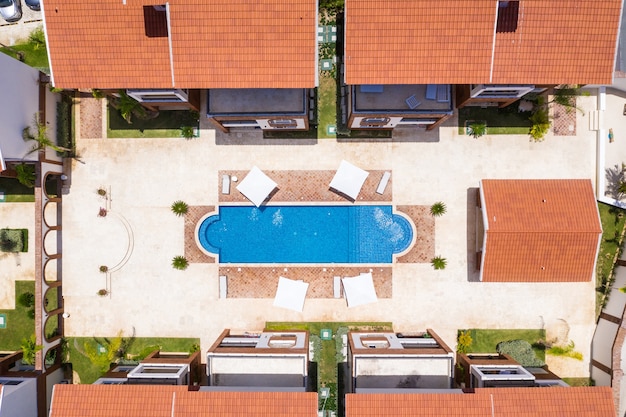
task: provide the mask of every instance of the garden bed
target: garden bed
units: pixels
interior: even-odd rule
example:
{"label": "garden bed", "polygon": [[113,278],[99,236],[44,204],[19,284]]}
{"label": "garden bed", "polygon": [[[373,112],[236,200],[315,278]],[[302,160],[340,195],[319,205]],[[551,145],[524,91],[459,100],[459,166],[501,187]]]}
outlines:
{"label": "garden bed", "polygon": [[487,108],[467,106],[459,109],[458,120],[458,132],[461,136],[466,134],[466,122],[471,121],[484,121],[487,125],[486,134],[492,135],[505,134],[528,134],[532,124],[529,119],[531,112],[519,112],[517,104],[513,104],[504,108],[494,107],[487,107]]}
{"label": "garden bed", "polygon": [[186,126],[199,127],[198,115],[197,112],[186,110],[166,110],[160,111],[158,116],[152,119],[146,120],[133,116],[131,125],[121,116],[120,112],[109,105],[107,108],[108,117],[107,136],[110,138],[162,138],[181,137],[181,127]]}

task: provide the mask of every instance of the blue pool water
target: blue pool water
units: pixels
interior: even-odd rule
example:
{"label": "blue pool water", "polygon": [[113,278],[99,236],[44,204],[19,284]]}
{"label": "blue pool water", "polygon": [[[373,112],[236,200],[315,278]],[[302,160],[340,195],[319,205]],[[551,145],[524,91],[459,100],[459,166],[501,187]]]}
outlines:
{"label": "blue pool water", "polygon": [[208,252],[219,254],[220,263],[392,263],[393,254],[404,251],[410,244],[413,234],[412,226],[404,217],[393,214],[391,206],[265,206],[260,208],[239,206],[221,206],[218,214],[206,218],[199,227],[199,241]]}

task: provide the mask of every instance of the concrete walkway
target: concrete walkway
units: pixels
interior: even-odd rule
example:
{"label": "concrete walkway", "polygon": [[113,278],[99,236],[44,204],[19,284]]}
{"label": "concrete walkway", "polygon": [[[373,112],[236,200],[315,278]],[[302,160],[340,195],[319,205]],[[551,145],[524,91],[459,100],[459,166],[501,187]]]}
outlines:
{"label": "concrete walkway", "polygon": [[[72,189],[64,198],[63,210],[64,228],[64,291],[66,310],[72,317],[66,321],[66,336],[115,335],[120,329],[129,334],[133,326],[138,336],[200,337],[204,352],[225,327],[237,330],[261,330],[267,321],[392,321],[397,332],[433,328],[449,345],[454,347],[458,328],[538,328],[557,329],[566,320],[570,337],[584,356],[584,361],[548,361],[554,373],[564,376],[588,376],[591,340],[594,329],[595,283],[500,284],[475,282],[475,193],[481,178],[595,178],[595,137],[578,113],[576,136],[548,136],[543,143],[529,142],[528,136],[487,136],[477,139],[458,135],[455,116],[436,132],[409,130],[396,132],[401,141],[372,142],[321,140],[309,145],[248,145],[240,138],[238,144],[218,145],[213,130],[202,130],[199,139],[131,139],[77,140],[78,152],[84,163],[72,162]],[[335,170],[343,158],[367,170],[393,170],[393,205],[428,205],[443,200],[449,211],[435,222],[435,253],[448,259],[447,269],[436,272],[429,264],[393,264],[393,293],[391,299],[381,299],[377,304],[349,309],[334,299],[307,299],[303,314],[272,307],[272,299],[218,299],[219,264],[192,264],[185,272],[172,269],[171,258],[185,253],[184,219],[171,214],[169,206],[179,198],[194,206],[219,206],[219,171],[245,171],[256,165],[263,170]],[[124,234],[107,218],[96,217],[101,201],[95,190],[103,186],[110,188],[111,210],[127,218],[134,234],[134,250],[124,267],[111,275],[111,297],[98,297],[96,293],[105,283],[98,266],[119,256],[120,247],[126,244]],[[594,97],[581,97],[583,106],[595,107]]]}

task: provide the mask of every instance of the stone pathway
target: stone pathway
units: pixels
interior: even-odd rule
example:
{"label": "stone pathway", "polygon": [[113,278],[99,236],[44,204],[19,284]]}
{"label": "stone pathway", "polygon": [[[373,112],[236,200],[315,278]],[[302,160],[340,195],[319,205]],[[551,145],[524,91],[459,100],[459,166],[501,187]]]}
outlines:
{"label": "stone pathway", "polygon": [[415,227],[415,237],[413,247],[405,254],[395,259],[400,263],[424,263],[429,262],[435,255],[435,218],[431,215],[429,206],[417,206],[412,205],[408,206],[398,206],[397,210],[407,215],[412,221]]}
{"label": "stone pathway", "polygon": [[552,113],[552,128],[554,136],[576,136],[576,114],[578,110],[568,107],[553,103],[551,111]]}
{"label": "stone pathway", "polygon": [[333,298],[334,292],[334,276],[347,277],[356,276],[363,272],[372,272],[372,277],[378,298],[392,298],[392,267],[364,266],[305,267],[298,266],[244,267],[232,265],[219,267],[219,275],[228,276],[228,298],[271,298],[275,297],[279,277],[282,276],[289,279],[302,280],[310,284],[307,293],[307,298]]}
{"label": "stone pathway", "polygon": [[102,126],[103,117],[102,106],[102,99],[96,99],[89,93],[80,93],[79,97],[80,103],[80,130],[81,138],[86,139],[99,139],[106,136]]}
{"label": "stone pathway", "polygon": [[195,229],[198,222],[203,216],[215,210],[215,206],[190,206],[188,211],[185,216],[184,229],[184,243],[185,241],[184,250],[184,255],[190,263],[215,263],[215,258],[207,255],[199,249],[195,239]]}

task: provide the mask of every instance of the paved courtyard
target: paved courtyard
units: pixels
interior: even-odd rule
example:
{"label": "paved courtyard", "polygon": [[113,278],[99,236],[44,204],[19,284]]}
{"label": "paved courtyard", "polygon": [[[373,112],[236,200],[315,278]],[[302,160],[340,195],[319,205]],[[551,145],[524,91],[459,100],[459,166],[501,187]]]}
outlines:
{"label": "paved courtyard", "polygon": [[[210,129],[203,129],[198,139],[98,139],[91,125],[89,138],[76,140],[81,162],[72,161],[70,192],[63,199],[63,288],[66,311],[72,315],[66,322],[66,336],[115,335],[120,329],[129,334],[134,326],[137,336],[200,337],[205,352],[224,328],[239,330],[260,330],[267,321],[392,321],[397,332],[433,328],[451,347],[455,345],[457,328],[532,328],[563,329],[563,319],[569,327],[569,335],[586,360],[549,360],[553,372],[565,376],[587,376],[589,372],[590,343],[595,326],[594,313],[595,283],[503,284],[478,282],[475,267],[475,197],[480,178],[596,178],[595,137],[584,114],[577,112],[576,136],[550,136],[542,143],[530,143],[527,136],[486,136],[479,139],[458,135],[455,117],[435,132],[409,130],[396,133],[397,141],[341,141],[326,138],[313,144],[295,145],[291,141],[245,142],[246,132],[231,134],[232,142]],[[392,171],[393,205],[427,205],[443,200],[449,211],[435,222],[435,253],[448,259],[446,270],[435,271],[428,263],[393,263],[392,298],[380,299],[377,304],[348,309],[344,300],[308,298],[302,314],[271,306],[274,299],[238,298],[218,299],[219,263],[193,263],[185,272],[172,269],[171,258],[185,253],[184,219],[171,213],[170,203],[181,198],[191,206],[220,206],[219,171],[246,171],[255,164],[263,170],[335,170],[343,158],[365,169]],[[110,276],[110,283],[98,269],[99,265],[120,265]],[[596,105],[595,97],[581,97],[580,102],[588,111]],[[100,186],[110,190],[109,204],[96,193]],[[107,203],[112,214],[98,218],[98,210]],[[100,298],[95,292],[110,285],[110,296]],[[359,265],[366,271],[375,265]]]}

